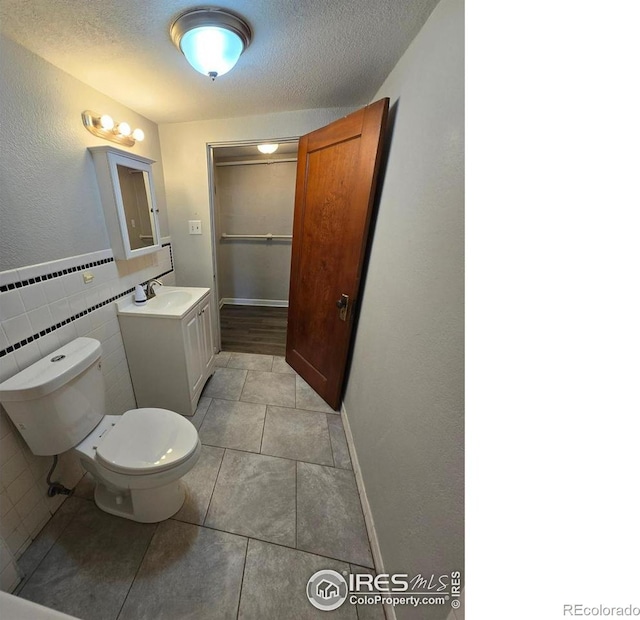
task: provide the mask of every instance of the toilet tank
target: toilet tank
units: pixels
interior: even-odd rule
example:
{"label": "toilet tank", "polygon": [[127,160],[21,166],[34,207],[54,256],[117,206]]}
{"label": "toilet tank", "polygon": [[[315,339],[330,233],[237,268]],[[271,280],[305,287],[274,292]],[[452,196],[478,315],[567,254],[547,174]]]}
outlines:
{"label": "toilet tank", "polygon": [[100,342],[94,339],[81,337],[62,347],[0,384],[0,402],[34,454],[48,456],[62,453],[72,448],[96,427],[105,414],[105,389],[100,360],[102,351]]}

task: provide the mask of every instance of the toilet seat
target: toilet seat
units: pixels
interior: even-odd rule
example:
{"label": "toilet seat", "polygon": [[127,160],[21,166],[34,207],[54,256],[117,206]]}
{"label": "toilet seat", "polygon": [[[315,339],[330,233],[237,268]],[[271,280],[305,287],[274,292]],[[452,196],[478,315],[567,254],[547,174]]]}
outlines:
{"label": "toilet seat", "polygon": [[181,416],[169,410],[154,408],[142,408],[125,412],[118,421],[103,437],[95,451],[96,460],[108,470],[125,475],[142,475],[160,472],[177,467],[191,456],[198,447],[199,443],[197,431],[191,423]]}

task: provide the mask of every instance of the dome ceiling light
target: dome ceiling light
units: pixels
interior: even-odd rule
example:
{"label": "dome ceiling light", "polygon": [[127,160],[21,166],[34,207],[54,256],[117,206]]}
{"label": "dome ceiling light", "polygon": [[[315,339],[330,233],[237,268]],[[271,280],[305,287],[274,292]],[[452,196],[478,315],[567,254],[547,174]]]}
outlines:
{"label": "dome ceiling light", "polygon": [[170,27],[170,36],[176,46],[195,70],[214,79],[228,72],[234,67],[243,51],[249,46],[252,37],[250,27],[242,18],[225,10],[214,8],[197,8],[189,11],[179,16]]}
{"label": "dome ceiling light", "polygon": [[279,144],[269,143],[263,143],[265,144],[261,144],[257,145],[257,148],[261,153],[266,154],[271,154],[275,152],[278,148]]}

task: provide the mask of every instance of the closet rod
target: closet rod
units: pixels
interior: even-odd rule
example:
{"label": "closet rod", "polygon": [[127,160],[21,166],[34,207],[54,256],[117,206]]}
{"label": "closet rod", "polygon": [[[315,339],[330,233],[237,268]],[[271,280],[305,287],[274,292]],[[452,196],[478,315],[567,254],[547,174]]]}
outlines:
{"label": "closet rod", "polygon": [[289,158],[285,159],[265,160],[246,160],[225,162],[221,162],[215,163],[216,167],[250,165],[266,164],[285,163],[297,162],[297,158]]}
{"label": "closet rod", "polygon": [[268,240],[279,239],[292,239],[292,235],[274,235],[270,233],[262,235],[231,235],[224,233],[221,234],[222,239],[264,239]]}

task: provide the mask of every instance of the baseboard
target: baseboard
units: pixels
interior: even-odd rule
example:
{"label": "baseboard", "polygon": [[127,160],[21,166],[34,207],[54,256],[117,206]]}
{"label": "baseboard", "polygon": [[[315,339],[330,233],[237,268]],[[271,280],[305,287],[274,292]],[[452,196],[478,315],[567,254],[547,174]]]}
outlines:
{"label": "baseboard", "polygon": [[[360,497],[373,558],[376,572],[377,574],[386,573],[376,532],[373,517],[369,503],[359,463],[345,406],[343,401],[341,408],[341,414],[347,442],[355,476],[357,486]],[[385,612],[387,620],[396,620],[396,615],[393,606],[389,605],[385,605]]]}
{"label": "baseboard", "polygon": [[288,300],[251,299],[242,298],[222,298],[220,301],[220,308],[224,305],[256,306],[273,307],[288,307],[289,303]]}

